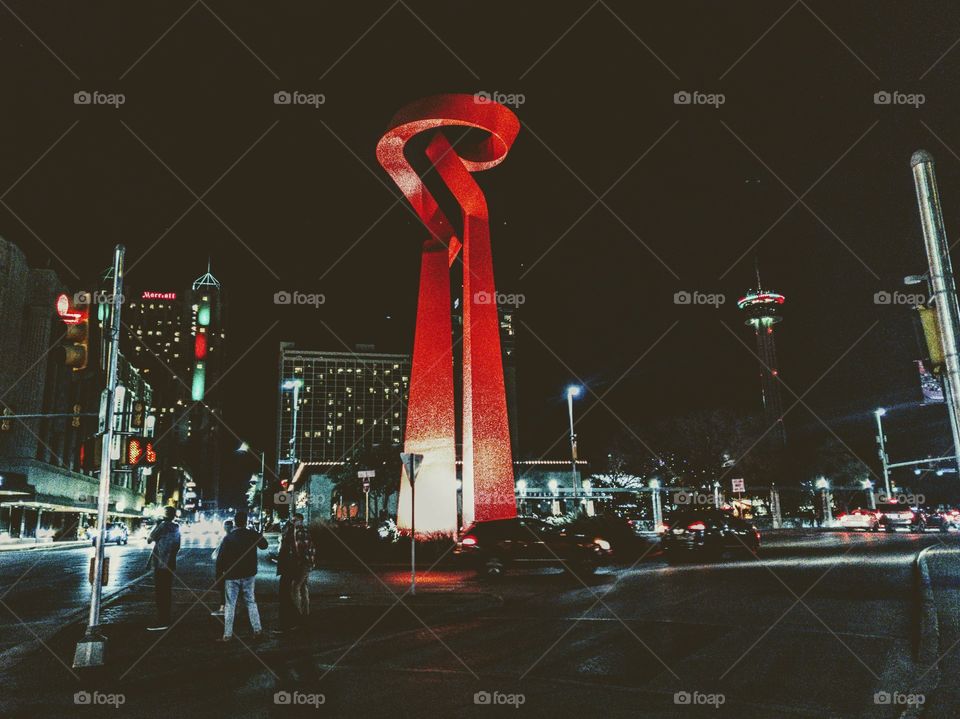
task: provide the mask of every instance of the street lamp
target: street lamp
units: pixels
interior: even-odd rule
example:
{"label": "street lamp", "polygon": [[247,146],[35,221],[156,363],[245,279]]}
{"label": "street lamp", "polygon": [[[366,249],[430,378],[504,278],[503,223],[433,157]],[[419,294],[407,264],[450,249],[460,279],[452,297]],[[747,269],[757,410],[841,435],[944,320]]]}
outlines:
{"label": "street lamp", "polygon": [[831,508],[832,500],[829,493],[830,484],[825,477],[821,476],[816,480],[816,487],[821,490],[824,513],[824,526],[831,526],[833,522],[832,507]]}
{"label": "street lamp", "polygon": [[573,497],[575,501],[578,495],[577,450],[577,441],[574,427],[573,408],[573,401],[574,397],[579,397],[581,393],[581,387],[577,385],[571,385],[567,387],[566,394],[568,406],[570,441],[571,449]]}
{"label": "street lamp", "polygon": [[867,492],[869,503],[869,507],[872,511],[876,509],[876,500],[875,495],[873,491],[873,483],[868,479],[862,480],[862,485],[863,489]]}
{"label": "street lamp", "polygon": [[892,494],[889,475],[888,458],[885,448],[885,439],[881,418],[886,414],[886,410],[882,407],[874,410],[874,415],[876,419],[877,429],[877,439],[879,446],[879,454],[881,461],[886,494],[889,498]]}
{"label": "street lamp", "polygon": [[297,425],[299,406],[299,391],[303,384],[303,380],[299,379],[290,379],[283,382],[282,389],[293,391],[292,423],[292,431],[289,446],[288,457],[292,464],[296,463],[297,455],[297,448],[296,444],[297,438]]}
{"label": "street lamp", "polygon": [[[259,489],[260,497],[260,525],[262,530],[264,524],[264,507],[265,473],[265,453],[259,453],[260,459]],[[242,441],[237,450],[238,453],[248,453],[254,456],[258,455],[247,442]]]}
{"label": "street lamp", "polygon": [[551,513],[554,515],[560,515],[559,509],[558,484],[557,479],[550,479],[548,482],[548,488],[551,495]]}
{"label": "street lamp", "polygon": [[659,479],[651,479],[648,484],[651,491],[653,515],[654,531],[658,532],[660,527],[663,523],[660,490],[661,485]]}

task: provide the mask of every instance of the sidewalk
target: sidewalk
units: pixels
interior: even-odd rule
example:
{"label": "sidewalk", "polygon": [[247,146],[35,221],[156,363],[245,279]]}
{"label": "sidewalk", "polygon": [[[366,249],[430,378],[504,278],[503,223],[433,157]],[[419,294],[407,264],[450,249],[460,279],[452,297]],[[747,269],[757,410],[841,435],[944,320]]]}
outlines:
{"label": "sidewalk", "polygon": [[[215,641],[223,632],[223,618],[209,615],[219,604],[219,593],[204,590],[211,582],[205,567],[185,567],[174,591],[174,623],[166,633],[145,631],[154,620],[153,582],[150,577],[132,586],[102,608],[103,633],[108,639],[106,667],[75,671],[71,667],[75,645],[84,632],[83,621],[71,623],[2,674],[4,691],[0,694],[0,717],[103,716],[111,694],[126,715],[139,717],[202,716],[271,716],[277,709],[273,695],[279,691],[324,694],[324,711],[343,716],[350,713],[347,705],[339,707],[333,681],[320,682],[322,675],[363,635],[367,640],[401,631],[424,629],[418,616],[436,627],[447,617],[499,607],[501,599],[493,594],[423,586],[402,601],[416,612],[416,616],[373,576],[319,571],[313,574],[310,625],[281,636],[269,634],[278,621],[277,577],[265,576],[272,565],[262,565],[257,584],[257,599],[266,638],[258,641],[252,637],[245,608],[238,607],[234,641],[224,644]],[[383,576],[392,590],[402,596],[406,577]],[[297,710],[280,706],[284,716],[298,716]]]}

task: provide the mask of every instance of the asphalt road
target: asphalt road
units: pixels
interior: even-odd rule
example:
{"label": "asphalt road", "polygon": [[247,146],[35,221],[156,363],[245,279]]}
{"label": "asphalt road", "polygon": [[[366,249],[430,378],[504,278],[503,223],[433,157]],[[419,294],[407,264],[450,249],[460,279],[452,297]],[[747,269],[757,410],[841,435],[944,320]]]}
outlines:
{"label": "asphalt road", "polygon": [[[104,609],[111,637],[111,667],[95,677],[71,676],[72,645],[83,628],[55,626],[85,601],[88,549],[0,555],[0,680],[7,691],[0,698],[0,716],[64,716],[96,708],[72,706],[76,688],[99,686],[126,696],[119,713],[129,716],[170,716],[162,707],[164,691],[178,702],[175,716],[324,716],[427,716],[470,715],[591,716],[894,717],[909,709],[907,697],[923,688],[925,716],[954,716],[953,674],[932,670],[929,656],[942,658],[940,667],[960,667],[959,632],[954,619],[960,576],[960,537],[948,535],[829,533],[768,533],[760,561],[750,559],[673,567],[652,556],[635,566],[606,568],[585,582],[556,570],[522,570],[491,584],[465,571],[436,571],[420,576],[418,597],[404,596],[408,574],[399,567],[314,572],[313,628],[292,638],[252,644],[245,622],[238,626],[238,642],[225,647],[214,642],[219,630],[207,607],[214,607],[209,548],[185,547],[181,554],[175,613],[184,619],[159,643],[143,629],[152,620],[151,579],[141,580]],[[142,574],[147,549],[133,545],[109,549],[116,588]],[[270,563],[263,561],[257,584],[265,625],[276,623],[276,581]],[[934,596],[935,649],[925,660],[921,639],[931,626],[922,613],[923,590]],[[926,591],[913,569],[917,553],[928,545],[932,580]],[[323,706],[274,704],[277,690],[291,691],[291,701],[324,701]],[[50,690],[47,704],[35,702],[38,676]]]}

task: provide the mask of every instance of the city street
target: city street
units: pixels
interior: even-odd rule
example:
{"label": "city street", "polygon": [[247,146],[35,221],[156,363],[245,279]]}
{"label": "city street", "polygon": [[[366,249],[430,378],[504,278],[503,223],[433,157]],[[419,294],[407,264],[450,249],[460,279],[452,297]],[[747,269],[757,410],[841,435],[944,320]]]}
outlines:
{"label": "city street", "polygon": [[[768,533],[760,561],[748,559],[671,567],[655,552],[634,567],[607,567],[585,584],[558,570],[519,570],[494,583],[476,578],[472,572],[449,569],[420,574],[417,595],[394,607],[409,578],[403,567],[318,570],[312,576],[313,615],[310,630],[254,644],[244,618],[239,620],[238,641],[226,646],[215,643],[220,622],[208,614],[218,601],[212,592],[198,603],[210,581],[209,547],[184,547],[178,572],[185,585],[175,590],[175,626],[163,637],[144,631],[152,618],[151,579],[144,579],[108,602],[105,612],[110,655],[105,669],[89,674],[69,670],[74,643],[82,632],[82,622],[56,629],[49,616],[67,616],[83,604],[88,549],[7,553],[1,565],[4,651],[0,656],[4,688],[0,717],[85,715],[73,700],[78,690],[124,696],[120,713],[165,717],[164,698],[177,697],[177,716],[289,716],[299,708],[274,703],[277,691],[323,696],[323,706],[302,705],[314,715],[371,715],[395,704],[395,697],[414,681],[417,687],[393,713],[411,717],[453,711],[479,716],[497,710],[475,702],[474,693],[487,691],[501,702],[522,701],[521,711],[538,716],[585,713],[613,716],[669,716],[691,711],[676,694],[684,691],[711,716],[898,716],[907,707],[875,703],[875,692],[907,695],[922,685],[930,716],[948,716],[957,687],[944,681],[944,701],[936,685],[941,672],[925,670],[959,636],[955,622],[936,621],[936,613],[947,615],[960,578],[953,552],[960,552],[960,542],[953,534]],[[137,578],[147,554],[143,546],[109,548],[113,562],[110,592]],[[270,562],[262,561],[257,592],[266,628],[276,625],[276,582]],[[933,594],[926,592],[914,564],[924,547]],[[926,617],[923,604],[931,595],[938,611]],[[960,663],[948,653],[944,670]],[[209,692],[213,684],[231,691]]]}

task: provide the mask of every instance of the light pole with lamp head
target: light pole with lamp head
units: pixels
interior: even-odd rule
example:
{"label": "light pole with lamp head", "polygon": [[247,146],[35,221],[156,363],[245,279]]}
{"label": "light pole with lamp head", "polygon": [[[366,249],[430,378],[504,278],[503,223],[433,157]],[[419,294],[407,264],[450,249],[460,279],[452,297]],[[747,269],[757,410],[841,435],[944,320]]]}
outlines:
{"label": "light pole with lamp head", "polygon": [[[264,525],[264,504],[265,482],[265,452],[259,453],[260,459],[259,489],[260,497],[260,518],[261,530]],[[240,453],[248,453],[254,456],[258,455],[247,442],[242,441],[237,451]]]}
{"label": "light pole with lamp head", "polygon": [[294,463],[297,458],[297,426],[299,407],[299,391],[303,384],[303,380],[299,379],[291,379],[283,382],[282,389],[293,391],[292,406],[292,428],[291,437],[289,445],[288,458]]}
{"label": "light pole with lamp head", "polygon": [[886,410],[882,407],[874,410],[874,414],[876,421],[878,434],[877,439],[879,446],[879,455],[881,460],[886,494],[888,498],[892,495],[889,473],[888,462],[888,457],[885,448],[885,439],[881,418],[886,414]]}
{"label": "light pole with lamp head", "polygon": [[577,440],[574,426],[573,409],[573,398],[578,397],[581,393],[581,387],[576,385],[569,385],[566,391],[569,417],[569,428],[570,436],[573,497],[576,506],[579,492],[578,491],[577,452]]}

